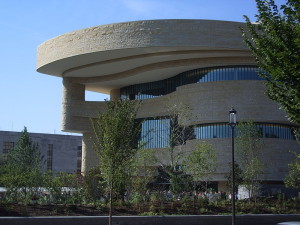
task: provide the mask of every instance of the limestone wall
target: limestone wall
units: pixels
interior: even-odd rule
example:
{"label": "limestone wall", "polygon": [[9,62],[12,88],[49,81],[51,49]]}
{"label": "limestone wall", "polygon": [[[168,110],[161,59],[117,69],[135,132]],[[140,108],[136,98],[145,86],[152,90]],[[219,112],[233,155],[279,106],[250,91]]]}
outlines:
{"label": "limestone wall", "polygon": [[[233,105],[238,113],[237,115],[238,121],[245,121],[251,119],[256,122],[264,122],[290,124],[285,117],[285,113],[279,110],[277,103],[270,100],[264,95],[265,87],[262,81],[221,81],[219,82],[212,82],[192,84],[179,87],[177,91],[168,95],[156,98],[144,100],[138,114],[140,118],[160,116],[167,115],[167,107],[171,104],[178,104],[183,103],[188,105],[192,113],[188,126],[203,123],[228,122],[228,112]],[[98,158],[92,146],[90,119],[96,117],[98,112],[103,112],[106,105],[102,102],[86,102],[77,98],[83,95],[69,94],[73,91],[68,91],[65,97],[74,98],[72,101],[68,100],[64,101],[65,105],[64,118],[68,122],[62,121],[66,129],[71,127],[71,131],[83,132],[83,156],[82,171],[85,172],[94,166],[98,164]],[[291,162],[293,155],[289,153],[290,150],[299,151],[299,146],[296,141],[270,138],[263,140],[262,157],[266,166],[265,173],[262,177],[266,180],[282,180],[288,171],[287,165]],[[218,168],[212,179],[218,181],[225,181],[224,175],[230,170],[228,166],[231,161],[231,139],[219,139],[193,140],[189,141],[183,149],[188,152],[194,149],[195,145],[201,141],[206,141],[210,143],[217,149],[218,157]],[[167,157],[165,149],[157,149],[157,154],[162,161],[166,161]],[[69,87],[81,92],[83,90],[75,85]]]}

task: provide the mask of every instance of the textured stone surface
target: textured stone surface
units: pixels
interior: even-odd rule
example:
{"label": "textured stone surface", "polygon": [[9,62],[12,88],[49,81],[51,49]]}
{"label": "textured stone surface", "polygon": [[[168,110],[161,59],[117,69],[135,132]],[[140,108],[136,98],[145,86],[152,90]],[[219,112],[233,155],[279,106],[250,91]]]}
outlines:
{"label": "textured stone surface", "polygon": [[81,170],[83,174],[86,174],[87,171],[96,166],[99,164],[99,158],[97,155],[93,145],[93,137],[94,137],[92,133],[85,133],[83,134],[82,149],[82,168]]}
{"label": "textured stone surface", "polygon": [[[189,125],[193,125],[201,123],[227,122],[229,109],[234,105],[238,112],[237,117],[239,121],[245,121],[251,119],[257,122],[263,122],[289,124],[285,117],[285,113],[279,110],[277,103],[270,100],[264,95],[265,88],[262,81],[222,81],[218,82],[201,83],[186,85],[178,88],[177,91],[162,97],[144,100],[137,117],[143,118],[146,117],[163,116],[167,115],[167,111],[166,107],[172,102],[182,102],[188,105],[191,110],[194,117],[192,117]],[[299,151],[299,146],[296,141],[269,138],[264,140],[263,150],[262,148],[264,162],[267,166],[263,178],[266,180],[282,180],[286,174],[288,170],[287,164],[291,162],[293,155],[289,153],[290,150],[295,151]],[[216,181],[226,181],[224,176],[229,170],[228,166],[231,161],[231,139],[205,139],[217,149],[218,157],[218,168],[212,179]],[[93,106],[88,102],[81,102],[80,104],[76,102],[75,105],[69,113],[71,115],[76,115],[74,122],[79,116],[86,117],[88,124],[89,122],[88,117],[95,117],[98,110],[104,111],[103,102],[94,102]],[[95,154],[91,148],[90,144],[83,145],[84,153],[83,171],[85,171],[96,165]],[[196,144],[204,140],[192,140],[187,143],[183,150],[187,152],[192,150]],[[168,157],[164,149],[158,149],[157,154],[162,161],[167,161]],[[81,123],[80,128],[87,127]],[[91,132],[89,129],[84,132]],[[78,114],[82,110],[82,115]]]}
{"label": "textured stone surface", "polygon": [[77,132],[81,131],[79,128],[79,130],[74,127],[76,121],[73,115],[69,115],[73,112],[73,107],[78,103],[83,102],[85,99],[85,86],[81,84],[75,83],[70,82],[68,79],[63,79],[63,86],[62,107],[62,130],[65,131],[73,132]]}
{"label": "textured stone surface", "polygon": [[223,21],[197,20],[152,20],[150,21],[138,21],[98,26],[70,32],[46,41],[38,47],[37,70],[42,73],[71,78],[76,82],[85,84],[87,90],[109,93],[113,89],[132,84],[164,79],[178,73],[191,69],[201,67],[209,61],[221,64],[225,63],[229,65],[234,62],[254,63],[249,52],[243,42],[239,28],[243,23]]}
{"label": "textured stone surface", "polygon": [[40,45],[38,49],[38,56],[37,69],[49,63],[73,56],[102,51],[131,48],[155,47],[174,46],[199,46],[205,48],[213,49],[228,47],[235,49],[242,49],[246,50],[246,46],[242,43],[239,27],[242,23],[222,21],[196,20],[151,20],[147,21],[138,21],[103,25],[70,32],[59,36],[49,40]]}

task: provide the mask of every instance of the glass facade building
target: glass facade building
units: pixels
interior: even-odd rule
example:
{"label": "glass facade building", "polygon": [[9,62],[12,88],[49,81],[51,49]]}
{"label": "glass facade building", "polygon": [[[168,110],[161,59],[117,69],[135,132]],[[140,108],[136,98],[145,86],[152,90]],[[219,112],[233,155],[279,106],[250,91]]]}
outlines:
{"label": "glass facade building", "polygon": [[173,77],[166,79],[158,81],[146,83],[131,85],[120,89],[120,95],[121,99],[140,100],[158,97],[171,93],[175,91],[177,87],[189,84],[207,82],[225,81],[232,80],[264,80],[258,74],[264,72],[255,66],[224,66],[220,67],[201,68],[188,71],[179,74]]}

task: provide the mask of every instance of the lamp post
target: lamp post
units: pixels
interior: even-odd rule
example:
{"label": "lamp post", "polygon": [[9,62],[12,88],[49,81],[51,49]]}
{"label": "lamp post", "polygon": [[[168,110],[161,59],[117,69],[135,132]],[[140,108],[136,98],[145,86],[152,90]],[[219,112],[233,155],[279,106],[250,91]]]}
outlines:
{"label": "lamp post", "polygon": [[232,107],[230,111],[229,112],[229,126],[231,127],[232,141],[232,192],[231,196],[232,202],[232,225],[233,225],[237,224],[235,222],[235,199],[236,195],[235,186],[235,167],[234,150],[234,131],[236,124],[236,114],[237,114],[236,110]]}

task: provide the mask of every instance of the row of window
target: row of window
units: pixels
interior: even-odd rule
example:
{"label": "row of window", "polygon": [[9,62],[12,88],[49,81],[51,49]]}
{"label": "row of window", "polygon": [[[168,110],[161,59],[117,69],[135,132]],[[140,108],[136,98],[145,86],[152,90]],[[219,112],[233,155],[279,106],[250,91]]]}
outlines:
{"label": "row of window", "polygon": [[[293,130],[295,127],[287,125],[279,124],[257,123],[255,125],[262,138],[276,138],[293,140],[295,138]],[[217,123],[213,124],[205,124],[194,127],[194,130],[196,139],[222,138],[227,138],[231,137],[231,130],[227,123]],[[238,135],[239,131],[238,125],[236,128],[236,136]]]}
{"label": "row of window", "polygon": [[[189,128],[190,129],[185,128],[180,129],[172,129],[171,120],[167,118],[161,119],[152,119],[146,120],[142,123],[140,140],[140,144],[143,148],[147,149],[156,148],[167,148],[173,144],[177,145],[184,144],[186,140],[197,139],[224,138],[231,138],[231,130],[227,123],[223,123],[203,124],[194,126]],[[287,125],[281,124],[257,123],[255,125],[258,131],[262,138],[278,138],[283,139],[294,140],[295,138],[293,131],[295,127]],[[175,140],[171,137],[177,137],[181,135],[184,137],[180,140]],[[238,125],[236,128],[236,133],[238,136]],[[174,130],[178,134],[173,134]],[[186,130],[182,133],[183,129]]]}
{"label": "row of window", "polygon": [[137,99],[146,99],[153,98],[165,95],[175,91],[177,87],[188,84],[205,82],[209,82],[231,80],[260,80],[264,79],[258,75],[263,71],[255,66],[224,66],[222,67],[217,67],[201,68],[188,71],[179,74],[173,77],[166,79],[158,81],[133,85],[121,88],[120,91],[120,95],[121,99],[128,99],[132,100]]}
{"label": "row of window", "polygon": [[[53,163],[53,144],[48,144],[47,147],[47,169],[48,171],[52,171]],[[14,148],[15,143],[13,142],[3,142],[3,156],[5,160],[7,157],[8,152]],[[83,146],[78,146],[77,149],[77,172],[80,172],[81,170],[82,147]]]}

